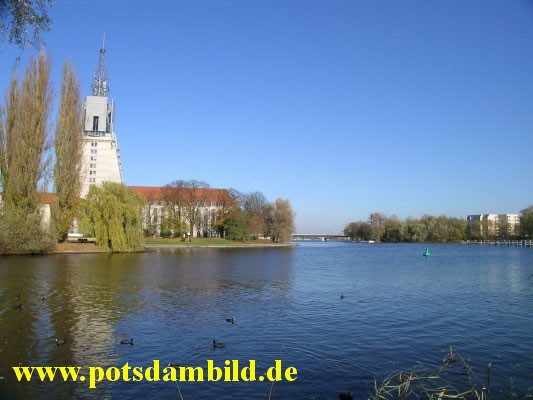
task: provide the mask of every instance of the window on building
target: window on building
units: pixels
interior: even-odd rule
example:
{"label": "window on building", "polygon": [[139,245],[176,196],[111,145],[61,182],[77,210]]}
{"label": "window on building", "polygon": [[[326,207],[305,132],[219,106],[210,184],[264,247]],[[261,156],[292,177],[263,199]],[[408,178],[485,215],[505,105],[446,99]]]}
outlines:
{"label": "window on building", "polygon": [[97,154],[97,150],[95,149],[91,149],[91,154]]}
{"label": "window on building", "polygon": [[107,116],[107,132],[110,132],[111,120],[111,112],[109,112]]}
{"label": "window on building", "polygon": [[96,168],[96,164],[92,163],[90,164],[90,168]]}
{"label": "window on building", "polygon": [[93,131],[98,131],[98,129],[99,117],[97,116],[93,116]]}

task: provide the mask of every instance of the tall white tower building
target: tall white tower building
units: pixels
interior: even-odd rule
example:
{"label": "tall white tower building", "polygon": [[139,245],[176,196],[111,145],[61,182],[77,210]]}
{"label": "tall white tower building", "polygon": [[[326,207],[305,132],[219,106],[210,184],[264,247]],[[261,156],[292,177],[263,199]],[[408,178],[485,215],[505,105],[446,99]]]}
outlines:
{"label": "tall white tower building", "polygon": [[92,86],[92,96],[87,96],[84,103],[83,155],[82,159],[81,178],[82,182],[80,196],[85,199],[91,185],[98,184],[107,181],[123,183],[120,155],[116,135],[114,131],[114,103],[109,101],[108,96],[109,89],[107,73],[105,66],[105,49],[103,44],[100,53],[99,66],[94,75],[94,80]]}

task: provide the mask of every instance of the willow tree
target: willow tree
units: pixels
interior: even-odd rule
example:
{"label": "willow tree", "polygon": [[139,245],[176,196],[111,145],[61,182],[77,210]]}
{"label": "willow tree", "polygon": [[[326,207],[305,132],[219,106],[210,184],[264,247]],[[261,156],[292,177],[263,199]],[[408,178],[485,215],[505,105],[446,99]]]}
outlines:
{"label": "willow tree", "polygon": [[140,195],[132,191],[122,183],[105,182],[101,185],[91,185],[82,207],[82,223],[90,226],[81,226],[82,231],[94,235],[99,246],[108,247],[114,252],[143,250],[144,246],[142,225],[144,208],[147,201]]}
{"label": "willow tree", "polygon": [[55,153],[54,180],[57,199],[51,210],[58,241],[65,241],[73,221],[78,215],[80,204],[82,145],[82,139],[81,132],[83,127],[82,116],[82,105],[78,81],[71,63],[64,62],[58,120],[56,125],[55,144]]}
{"label": "willow tree", "polygon": [[50,30],[51,21],[49,14],[49,6],[53,6],[53,0],[0,0],[0,39],[7,42],[15,45],[22,49],[30,45],[38,49],[42,43],[41,32],[46,32]]}
{"label": "willow tree", "polygon": [[274,203],[269,206],[266,221],[268,232],[274,242],[287,242],[291,240],[291,236],[295,229],[294,220],[295,214],[290,204],[289,200],[283,199],[277,199]]}

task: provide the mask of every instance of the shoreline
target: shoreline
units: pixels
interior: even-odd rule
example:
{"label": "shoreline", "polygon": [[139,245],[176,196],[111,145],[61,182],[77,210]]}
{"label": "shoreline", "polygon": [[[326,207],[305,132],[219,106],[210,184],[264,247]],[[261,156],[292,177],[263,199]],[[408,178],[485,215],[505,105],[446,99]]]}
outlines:
{"label": "shoreline", "polygon": [[218,244],[205,244],[192,243],[188,244],[148,244],[144,247],[148,249],[167,248],[279,248],[283,248],[296,247],[299,245],[295,243],[273,243],[269,244],[265,243],[252,243]]}
{"label": "shoreline", "polygon": [[[130,251],[139,253],[153,251],[158,249],[195,248],[287,248],[299,246],[297,243],[270,243],[266,242],[246,243],[239,243],[153,243],[155,244],[146,243],[143,250],[135,251]],[[54,249],[47,252],[38,254],[38,255],[57,254],[101,254],[112,253],[110,249],[97,247],[95,244],[89,243],[61,243],[56,245]],[[119,253],[131,253],[129,252],[116,252]]]}

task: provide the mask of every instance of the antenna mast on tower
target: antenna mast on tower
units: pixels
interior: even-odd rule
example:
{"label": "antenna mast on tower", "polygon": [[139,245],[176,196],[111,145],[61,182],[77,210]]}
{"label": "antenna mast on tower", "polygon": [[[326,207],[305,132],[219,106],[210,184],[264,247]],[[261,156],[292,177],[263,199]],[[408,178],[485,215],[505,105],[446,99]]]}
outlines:
{"label": "antenna mast on tower", "polygon": [[94,96],[100,96],[107,97],[109,89],[108,84],[108,79],[107,72],[105,66],[105,33],[104,33],[102,46],[100,52],[99,65],[97,70],[94,74],[94,79],[92,87]]}

